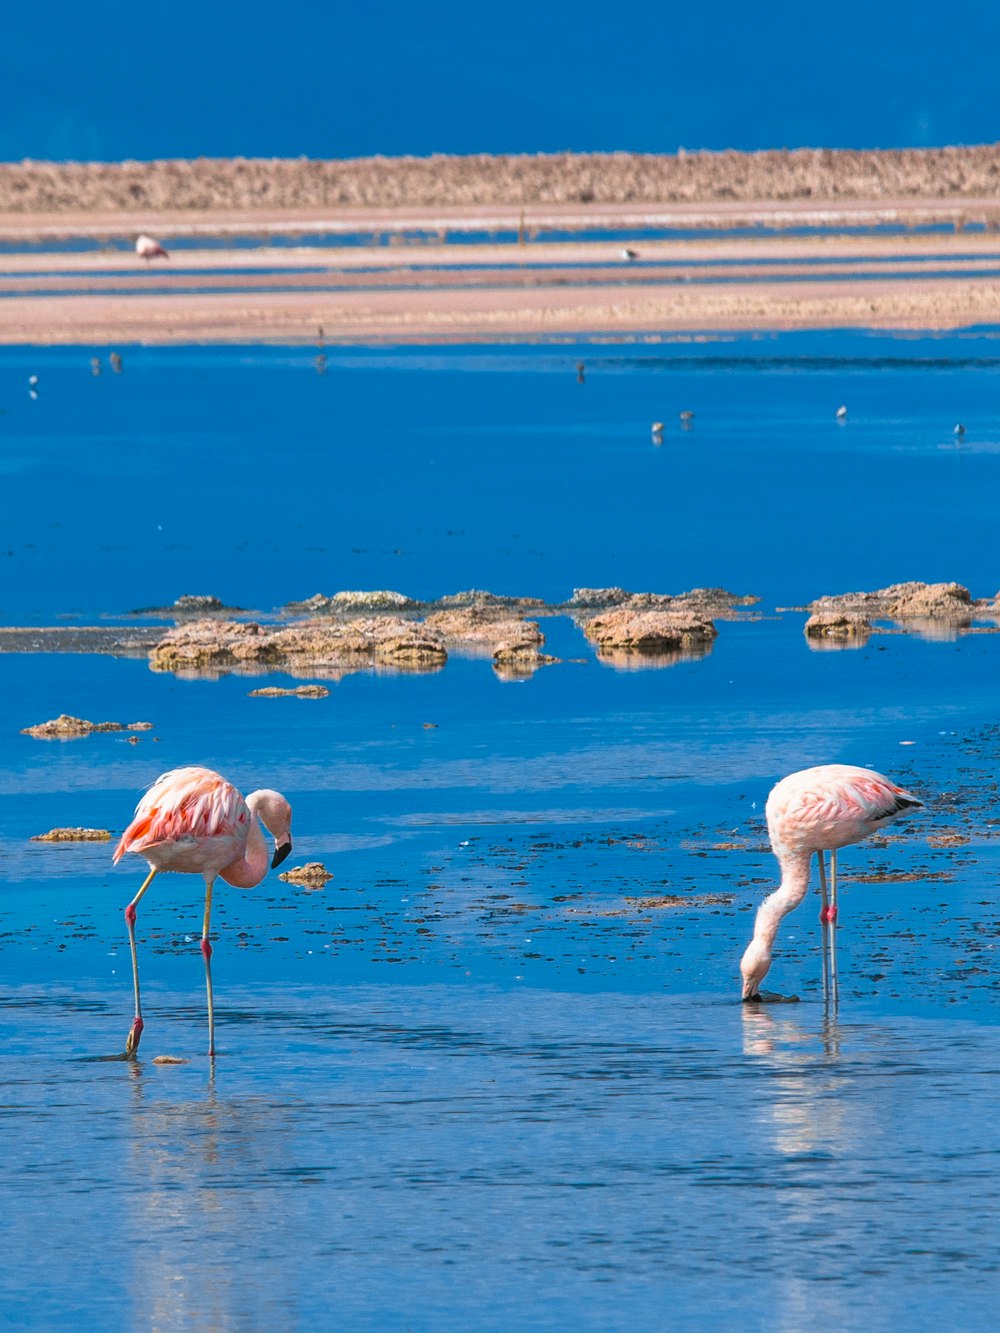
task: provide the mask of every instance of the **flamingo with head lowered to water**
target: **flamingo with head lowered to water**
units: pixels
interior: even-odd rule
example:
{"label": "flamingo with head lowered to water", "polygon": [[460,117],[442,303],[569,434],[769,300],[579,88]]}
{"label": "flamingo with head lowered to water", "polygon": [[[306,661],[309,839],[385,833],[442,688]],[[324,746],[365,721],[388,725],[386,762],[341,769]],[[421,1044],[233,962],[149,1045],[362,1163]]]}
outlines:
{"label": "flamingo with head lowered to water", "polygon": [[169,258],[168,252],[153,238],[145,234],[141,234],[137,238],[135,244],[135,250],[138,257],[148,261],[157,257]]}
{"label": "flamingo with head lowered to water", "polygon": [[[801,903],[808,889],[811,857],[817,854],[822,902],[820,918],[824,928],[824,971],[828,949],[836,987],[833,934],[837,913],[836,850],[860,840],[922,804],[917,798],[874,770],[833,763],[796,772],[776,783],[766,803],[766,816],[771,846],[781,868],[781,885],[758,906],[753,937],[742,958],[743,1000],[760,1000],[760,984],[770,968],[774,940],[782,919]],[[830,851],[830,890],[829,894],[822,853]]]}
{"label": "flamingo with head lowered to water", "polygon": [[[202,874],[206,891],[201,947],[205,963],[209,1028],[209,1056],[214,1057],[214,1009],[211,970],[210,917],[214,882],[218,876],[235,887],[250,888],[261,882],[267,872],[269,859],[273,869],[291,852],[291,806],[280,793],[267,789],[254,791],[245,799],[234,786],[210,769],[192,766],[172,770],[159,777],[138,803],[134,818],[119,842],[114,855],[114,864],[128,851],[144,856],[151,870],[125,911],[129,932],[136,1013],[126,1044],[126,1056],[135,1057],[143,1029],[141,1012],[135,927],[137,905],[159,872],[172,871]],[[271,860],[257,817],[276,840]]]}

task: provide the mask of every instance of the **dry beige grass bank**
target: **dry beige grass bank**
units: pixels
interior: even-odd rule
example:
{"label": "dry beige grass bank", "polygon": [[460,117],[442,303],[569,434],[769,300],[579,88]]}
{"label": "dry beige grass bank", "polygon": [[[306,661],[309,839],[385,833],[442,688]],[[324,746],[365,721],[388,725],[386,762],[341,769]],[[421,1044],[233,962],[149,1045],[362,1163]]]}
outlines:
{"label": "dry beige grass bank", "polygon": [[776,150],[754,153],[694,152],[665,155],[623,153],[371,158],[325,161],[302,159],[208,159],[110,163],[0,163],[0,214],[29,213],[242,210],[429,208],[494,205],[711,203],[744,201],[978,199],[1000,195],[1000,144],[920,150]]}

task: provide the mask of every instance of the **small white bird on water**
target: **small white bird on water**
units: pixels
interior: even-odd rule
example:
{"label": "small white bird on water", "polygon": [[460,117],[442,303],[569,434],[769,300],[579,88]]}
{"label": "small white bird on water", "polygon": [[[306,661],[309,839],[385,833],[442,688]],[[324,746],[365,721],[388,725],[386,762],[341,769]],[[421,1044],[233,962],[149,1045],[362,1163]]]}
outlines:
{"label": "small white bird on water", "polygon": [[628,262],[632,262],[639,258],[639,252],[629,247],[625,247],[619,252],[622,259]]}
{"label": "small white bird on water", "polygon": [[169,258],[169,254],[160,244],[157,240],[145,234],[141,234],[137,238],[135,244],[136,255],[146,261],[159,257]]}
{"label": "small white bird on water", "polygon": [[846,405],[842,405],[837,408],[835,416],[838,421],[843,421],[847,419],[848,412]]}
{"label": "small white bird on water", "polygon": [[955,436],[960,437],[964,436],[966,432],[966,426],[960,422],[955,425],[954,430]]}

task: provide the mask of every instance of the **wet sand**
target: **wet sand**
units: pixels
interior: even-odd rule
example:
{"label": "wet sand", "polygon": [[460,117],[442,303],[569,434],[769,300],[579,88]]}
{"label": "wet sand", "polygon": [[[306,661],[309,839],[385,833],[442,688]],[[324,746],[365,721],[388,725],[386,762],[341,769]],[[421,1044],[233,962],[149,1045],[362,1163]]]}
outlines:
{"label": "wet sand", "polygon": [[[896,198],[879,199],[575,203],[319,209],[0,212],[0,241],[12,248],[0,255],[0,343],[78,344],[285,341],[314,342],[320,326],[329,342],[435,343],[538,338],[667,337],[703,331],[863,328],[942,330],[997,322],[1000,309],[1000,236],[990,229],[1000,220],[1000,201],[989,198]],[[140,228],[176,247],[169,260],[146,264],[131,253],[131,240]],[[849,229],[945,225],[948,232],[883,235]],[[628,253],[615,234],[675,228],[693,234],[630,240]],[[770,235],[699,237],[701,227],[731,232],[747,225],[773,229]],[[53,254],[51,244],[65,240],[104,248]],[[575,231],[610,231],[610,239],[550,237]],[[287,245],[294,236],[326,236],[327,244]],[[209,238],[232,238],[233,245],[199,246]],[[971,220],[983,225],[974,232],[961,230]]]}
{"label": "wet sand", "polygon": [[502,285],[473,289],[316,292],[312,291],[192,292],[11,297],[0,304],[0,343],[75,344],[314,341],[320,325],[327,341],[427,343],[487,340],[647,335],[651,338],[704,331],[864,328],[944,330],[1000,322],[1000,280],[923,278],[858,282],[849,278],[825,281],[799,280],[773,285],[739,279],[728,285],[640,290],[621,284],[579,287]]}

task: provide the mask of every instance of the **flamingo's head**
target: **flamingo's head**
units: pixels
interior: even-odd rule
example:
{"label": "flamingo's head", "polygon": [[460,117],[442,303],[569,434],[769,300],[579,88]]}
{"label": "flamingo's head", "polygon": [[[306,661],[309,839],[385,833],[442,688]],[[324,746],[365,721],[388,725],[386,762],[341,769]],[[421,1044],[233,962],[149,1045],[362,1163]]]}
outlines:
{"label": "flamingo's head", "polygon": [[292,812],[289,802],[278,792],[268,789],[254,791],[247,799],[247,805],[259,818],[275,839],[275,850],[270,867],[274,868],[282,863],[292,850],[292,844],[290,831]]}
{"label": "flamingo's head", "polygon": [[762,938],[754,938],[748,946],[742,958],[740,967],[743,981],[742,996],[744,1001],[759,999],[760,985],[770,968],[772,955],[770,945]]}

